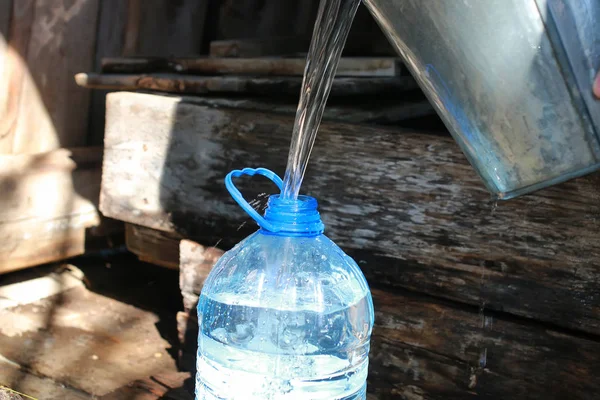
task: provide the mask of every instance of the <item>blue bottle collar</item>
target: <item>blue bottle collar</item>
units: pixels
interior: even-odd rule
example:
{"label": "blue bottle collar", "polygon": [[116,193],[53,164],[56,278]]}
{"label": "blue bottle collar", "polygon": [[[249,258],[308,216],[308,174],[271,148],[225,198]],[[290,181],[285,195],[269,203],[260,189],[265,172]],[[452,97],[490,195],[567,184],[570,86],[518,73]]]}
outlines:
{"label": "blue bottle collar", "polygon": [[258,223],[263,233],[284,236],[306,237],[321,235],[324,230],[324,225],[321,220],[316,199],[309,196],[300,196],[296,199],[282,199],[278,194],[269,196],[268,205],[263,218],[243,197],[233,183],[232,178],[244,175],[262,175],[272,180],[282,191],[284,182],[273,172],[264,168],[243,168],[245,169],[231,171],[225,178],[226,187],[235,201]]}

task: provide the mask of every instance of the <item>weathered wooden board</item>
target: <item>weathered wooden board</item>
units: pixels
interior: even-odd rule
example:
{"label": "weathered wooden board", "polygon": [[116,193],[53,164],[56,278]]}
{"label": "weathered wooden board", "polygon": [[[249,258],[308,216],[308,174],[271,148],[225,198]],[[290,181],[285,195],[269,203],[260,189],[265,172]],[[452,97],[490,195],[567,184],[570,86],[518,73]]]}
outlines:
{"label": "weathered wooden board", "polygon": [[[296,56],[307,53],[309,48],[311,36],[289,36],[287,37],[271,37],[247,39],[219,40],[210,42],[210,56],[215,57],[224,57],[241,58],[267,56]],[[353,23],[353,28],[350,33],[350,37],[344,46],[343,55],[348,57],[383,56],[393,57],[397,55],[387,41],[381,32],[369,34],[360,29],[361,24],[356,19]]]}
{"label": "weathered wooden board", "polygon": [[125,229],[126,247],[133,253],[137,255],[140,260],[146,262],[170,268],[179,269],[179,242],[182,238],[178,235],[131,224],[126,224]]}
{"label": "weathered wooden board", "polygon": [[[250,58],[217,58],[213,57],[197,58],[144,58],[140,57],[128,58],[107,58],[102,59],[102,71],[106,73],[134,73],[167,72],[184,73],[204,75],[232,75],[303,76],[306,63],[306,58],[284,58],[272,57]],[[400,75],[402,70],[402,65],[398,58],[348,57],[342,57],[336,71],[336,76],[371,77],[392,77]]]}
{"label": "weathered wooden board", "polygon": [[0,155],[0,251],[0,273],[74,256],[84,253],[86,229],[100,224],[100,218],[97,208],[100,189],[102,148],[62,149],[34,155]]}
{"label": "weathered wooden board", "polygon": [[19,391],[4,389],[0,386],[0,400],[29,400],[33,399],[56,400],[93,400],[92,396],[81,391],[67,386],[50,378],[39,376],[20,368],[18,365],[2,360],[0,362],[0,378],[3,382],[18,382]]}
{"label": "weathered wooden board", "polygon": [[[459,306],[398,290],[372,289],[376,318],[371,345],[368,390],[376,399],[467,399],[471,398],[494,399],[594,399],[600,388],[600,382],[595,373],[600,366],[600,342],[559,332],[529,321],[517,320],[486,311],[478,312],[477,308]],[[215,261],[215,257],[208,257],[205,247],[186,240],[181,243],[181,293],[198,296],[203,282]],[[180,338],[184,338],[184,354],[182,359],[187,369],[193,370],[196,347],[197,321],[193,304],[186,308],[187,324],[180,326]]]}
{"label": "weathered wooden board", "polygon": [[[128,23],[129,17],[128,9],[135,1],[117,1],[113,0],[100,2],[94,68],[94,72],[101,72],[101,58],[123,56],[127,47],[126,39],[131,37],[131,30],[135,27]],[[91,99],[88,130],[87,145],[102,145],[104,132],[105,103],[107,91],[100,90],[96,90],[91,93]]]}
{"label": "weathered wooden board", "polygon": [[203,284],[213,266],[223,254],[222,250],[214,246],[203,246],[191,240],[184,239],[180,241],[179,245],[180,261],[179,265],[180,271],[180,280],[179,284],[183,297],[184,312],[189,312],[194,310]]}
{"label": "weathered wooden board", "polygon": [[[144,55],[153,57],[192,56],[201,54],[201,48],[204,38],[206,14],[209,1],[183,0],[176,1],[160,0],[141,1],[137,0],[122,1],[118,0],[100,1],[100,8],[97,39],[95,72],[101,72],[101,60],[105,57],[128,57]],[[89,144],[94,145],[102,144],[104,128],[105,98],[107,91],[97,90],[92,93],[92,99],[89,129]]]}
{"label": "weathered wooden board", "polygon": [[174,372],[166,374],[162,374],[134,381],[115,391],[99,398],[99,400],[120,400],[124,399],[131,400],[194,400],[193,392],[188,389],[185,385],[191,378],[189,373],[181,373]]}
{"label": "weathered wooden board", "polygon": [[[23,0],[15,3],[11,10],[8,35],[8,43],[2,60],[2,83],[0,87],[0,153],[12,153],[15,129],[18,121],[20,102],[23,91],[24,80],[28,77],[27,70],[24,60],[31,35],[31,28],[34,17],[33,13],[35,4],[33,0]],[[7,8],[6,2],[3,7]]]}
{"label": "weathered wooden board", "polygon": [[313,27],[319,0],[307,0],[295,2],[283,2],[279,0],[243,0],[239,1],[221,1],[218,19],[217,39],[260,38],[279,36],[310,35]]}
{"label": "weathered wooden board", "polygon": [[[0,75],[4,80],[8,75],[8,70],[9,50],[8,43],[9,39],[10,21],[12,5],[12,0],[0,0]],[[8,86],[5,82],[4,87],[0,86],[0,153],[5,151],[9,147],[10,141],[5,138],[4,132],[10,131],[9,124],[3,119],[8,117],[7,106],[10,100],[8,90]]]}
{"label": "weathered wooden board", "polygon": [[194,56],[200,54],[203,38],[208,1],[188,0],[173,1],[169,0],[161,0],[143,1],[137,0],[129,7],[137,7],[139,18],[139,28],[135,50],[128,53],[143,56],[157,56],[161,57],[176,56]]}
{"label": "weathered wooden board", "polygon": [[[306,0],[298,2],[284,2],[277,0],[238,0],[221,2],[221,8],[219,14],[216,41],[211,42],[210,55],[222,57],[251,57],[271,55],[291,55],[308,51],[319,4],[319,0]],[[359,7],[342,54],[349,56],[393,56],[397,55],[368,11],[366,7]]]}
{"label": "weathered wooden board", "polygon": [[0,295],[7,298],[0,305],[0,383],[39,399],[63,400],[78,399],[117,399],[172,400],[193,399],[189,374],[178,372],[171,356],[177,343],[173,333],[175,319],[173,314],[180,306],[177,284],[178,272],[137,262],[129,255],[108,257],[89,257],[77,259],[76,265],[48,266],[17,272],[0,278]]}
{"label": "weathered wooden board", "polygon": [[[197,76],[178,74],[106,74],[80,73],[75,76],[77,84],[83,87],[96,89],[129,90],[150,90],[160,92],[196,94],[221,93],[238,93],[248,95],[273,96],[292,95],[298,95],[301,89],[302,77],[263,77],[225,76]],[[332,85],[331,96],[374,95],[396,95],[401,92],[416,89],[417,85],[412,77],[406,76],[391,78],[387,77],[377,78],[336,78]]]}
{"label": "weathered wooden board", "polygon": [[[8,49],[7,43],[9,39],[10,20],[12,4],[12,0],[0,0],[0,76],[4,76],[5,61],[6,53]],[[2,103],[6,100],[4,97],[0,97],[0,110],[4,110],[4,103]]]}
{"label": "weathered wooden board", "polygon": [[[160,372],[174,370],[174,364],[166,350],[169,346],[154,326],[159,320],[154,314],[94,293],[79,287],[33,303],[0,311],[4,323],[0,328],[0,354],[5,358],[40,375],[51,377],[94,396],[102,396],[122,387],[135,380],[144,378]],[[20,390],[14,382],[7,382],[8,386]]]}
{"label": "weathered wooden board", "polygon": [[12,4],[13,0],[0,0],[0,36],[2,36],[4,40],[4,44],[8,39],[8,35],[10,24],[10,20]]}
{"label": "weathered wooden board", "polygon": [[[340,121],[348,123],[354,123],[388,125],[396,124],[406,120],[436,114],[431,105],[426,99],[418,97],[404,100],[400,99],[362,98],[349,105],[343,102],[330,101],[324,111],[323,120],[328,121]],[[267,112],[288,115],[295,115],[297,108],[297,102],[274,102],[266,98],[216,97],[212,96],[208,97],[190,96],[184,101],[213,108],[228,108],[240,110]]]}
{"label": "weathered wooden board", "polygon": [[[600,221],[600,175],[596,174],[495,205],[478,177],[450,138],[411,132],[355,125],[323,123],[316,143],[303,190],[318,198],[328,235],[357,260],[372,283],[383,283],[487,308],[506,312],[596,334],[600,333],[600,300],[598,296],[600,241],[597,237]],[[202,239],[210,245],[223,238],[222,246],[230,246],[256,228],[249,220],[224,189],[223,178],[232,168],[266,166],[280,173],[284,171],[293,119],[288,116],[205,107],[187,103],[184,99],[132,93],[116,93],[109,96],[100,210],[107,216],[140,225]],[[239,182],[247,198],[262,192],[271,193],[275,187],[256,180]]]}
{"label": "weathered wooden board", "polygon": [[246,39],[216,40],[211,42],[210,45],[209,55],[213,57],[223,57],[242,58],[266,56],[290,56],[308,52],[311,36],[286,36],[284,37],[271,37]]}
{"label": "weathered wooden board", "polygon": [[48,151],[62,147],[80,146],[85,144],[90,93],[77,87],[72,78],[74,73],[92,68],[98,9],[98,0],[78,0],[67,2],[54,2],[26,0],[13,2],[7,64],[0,89],[0,98],[8,96],[7,106],[0,110],[0,133],[1,141],[0,153],[32,153]]}

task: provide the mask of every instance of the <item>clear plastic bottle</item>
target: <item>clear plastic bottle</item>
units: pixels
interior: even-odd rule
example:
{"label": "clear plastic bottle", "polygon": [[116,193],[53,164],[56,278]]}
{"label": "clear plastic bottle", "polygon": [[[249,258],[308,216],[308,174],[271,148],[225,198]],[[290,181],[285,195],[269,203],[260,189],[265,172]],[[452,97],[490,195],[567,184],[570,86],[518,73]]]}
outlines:
{"label": "clear plastic bottle", "polygon": [[264,218],[251,208],[231,182],[231,176],[262,174],[270,178],[281,188],[281,179],[270,171],[261,168],[232,171],[225,181],[235,200],[258,222],[260,229],[223,255],[211,272],[204,285],[198,306],[199,326],[196,389],[196,399],[274,400],[283,399],[320,400],[365,399],[369,344],[374,318],[372,299],[366,280],[356,263],[323,234],[323,227],[314,197],[301,196],[296,200],[281,200],[278,194],[270,197]]}

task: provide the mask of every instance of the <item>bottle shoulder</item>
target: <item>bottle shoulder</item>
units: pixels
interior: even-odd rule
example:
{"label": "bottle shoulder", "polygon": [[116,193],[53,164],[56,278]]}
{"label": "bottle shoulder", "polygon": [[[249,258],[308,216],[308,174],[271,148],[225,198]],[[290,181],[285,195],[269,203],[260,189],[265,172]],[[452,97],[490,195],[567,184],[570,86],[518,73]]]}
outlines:
{"label": "bottle shoulder", "polygon": [[222,256],[211,272],[205,283],[202,293],[207,296],[213,296],[224,293],[246,299],[246,302],[267,302],[277,298],[278,307],[302,307],[330,309],[348,306],[359,301],[370,294],[367,283],[358,265],[331,240],[324,235],[309,237],[287,237],[264,234],[258,231],[247,238]]}

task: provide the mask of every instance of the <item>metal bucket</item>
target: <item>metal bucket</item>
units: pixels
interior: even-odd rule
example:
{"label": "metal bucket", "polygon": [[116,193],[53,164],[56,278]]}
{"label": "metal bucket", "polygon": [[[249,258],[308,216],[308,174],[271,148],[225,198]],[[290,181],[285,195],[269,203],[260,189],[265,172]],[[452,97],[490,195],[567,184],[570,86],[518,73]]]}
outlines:
{"label": "metal bucket", "polygon": [[494,196],[500,199],[508,199],[600,169],[600,102],[593,97],[592,85],[595,74],[600,68],[600,0],[363,0],[398,52],[475,169]]}

